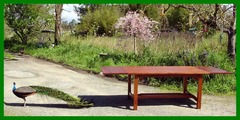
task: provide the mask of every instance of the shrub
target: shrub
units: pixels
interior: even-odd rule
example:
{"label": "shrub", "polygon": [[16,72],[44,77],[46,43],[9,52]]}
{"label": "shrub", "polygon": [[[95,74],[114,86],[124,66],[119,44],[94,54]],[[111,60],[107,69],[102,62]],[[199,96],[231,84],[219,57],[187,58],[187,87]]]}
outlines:
{"label": "shrub", "polygon": [[189,16],[188,11],[182,8],[176,8],[172,9],[172,10],[168,12],[167,17],[169,22],[169,26],[172,28],[174,28],[178,30],[179,31],[183,31],[187,30],[187,26],[186,28],[187,25]]}
{"label": "shrub", "polygon": [[117,20],[120,16],[120,12],[118,8],[114,6],[110,6],[111,5],[107,6],[102,6],[98,9],[94,11],[93,12],[89,11],[87,13],[82,19],[80,25],[77,26],[76,31],[78,33],[84,32],[88,32],[88,34],[93,35],[98,35],[102,36],[104,35],[109,36],[113,36],[115,32],[114,24],[115,24]]}
{"label": "shrub", "polygon": [[13,47],[15,45],[21,44],[21,42],[17,36],[15,35],[9,39],[5,39],[4,42],[4,47],[5,49],[9,49]]}
{"label": "shrub", "polygon": [[18,45],[14,45],[11,49],[10,47],[10,51],[15,52],[20,52],[20,51],[25,49],[25,45],[19,44]]}

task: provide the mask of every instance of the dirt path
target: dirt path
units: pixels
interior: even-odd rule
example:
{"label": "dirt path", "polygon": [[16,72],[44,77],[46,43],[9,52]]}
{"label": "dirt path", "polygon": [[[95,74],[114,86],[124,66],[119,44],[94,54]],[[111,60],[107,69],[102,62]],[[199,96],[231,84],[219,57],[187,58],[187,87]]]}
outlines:
{"label": "dirt path", "polygon": [[[137,112],[132,110],[132,100],[127,100],[127,83],[119,81],[113,78],[109,78],[99,75],[89,74],[83,71],[74,71],[66,68],[60,65],[26,56],[18,57],[18,61],[4,61],[4,103],[5,101],[4,110],[5,116],[13,116],[11,115],[20,116],[236,116],[236,100],[235,96],[215,96],[203,95],[202,102],[202,109],[198,110],[194,108],[196,103],[191,100],[187,99],[150,99],[140,100]],[[12,92],[12,83],[17,82],[17,87],[21,86],[36,85],[51,87],[59,89],[74,96],[79,96],[88,99],[92,99],[95,105],[94,107],[78,109],[73,109],[66,107],[66,102],[47,97],[44,97],[37,95],[27,97],[27,107],[23,108],[23,100],[16,97]],[[164,92],[158,88],[140,85],[139,88],[139,92]]]}

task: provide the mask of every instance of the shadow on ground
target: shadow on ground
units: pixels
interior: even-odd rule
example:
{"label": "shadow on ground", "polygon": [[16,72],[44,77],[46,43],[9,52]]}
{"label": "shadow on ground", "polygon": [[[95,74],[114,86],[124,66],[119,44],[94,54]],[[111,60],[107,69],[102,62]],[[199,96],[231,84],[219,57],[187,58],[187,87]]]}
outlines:
{"label": "shadow on ground", "polygon": [[[78,97],[82,98],[83,99],[88,101],[93,102],[94,106],[92,107],[112,107],[124,109],[133,109],[133,101],[132,99],[128,99],[127,95],[79,95]],[[172,105],[177,106],[190,108],[194,108],[196,105],[196,103],[190,99],[181,99],[183,98],[177,99],[179,98],[166,99],[160,98],[162,99],[139,99],[138,106],[157,106]]]}
{"label": "shadow on ground", "polygon": [[[54,108],[59,108],[74,109],[78,109],[80,108],[69,107],[68,104],[42,104],[32,103],[28,103],[27,102],[26,107],[39,107]],[[5,105],[10,106],[19,107],[23,107],[23,103],[10,103],[4,102]],[[85,107],[80,107],[83,108]]]}
{"label": "shadow on ground", "polygon": [[[78,97],[82,98],[84,100],[91,102],[93,102],[94,106],[92,107],[111,107],[123,109],[127,109],[132,110],[133,108],[133,100],[131,99],[129,100],[127,96],[128,95],[79,95]],[[196,105],[196,103],[190,99],[177,99],[179,98],[166,99],[160,98],[162,99],[139,99],[138,107],[139,106],[157,106],[172,105],[177,106],[190,108],[194,108]],[[61,108],[74,109],[78,109],[69,107],[67,104],[45,104],[31,103],[27,103],[27,105],[25,106],[32,107],[38,107],[57,108]],[[23,103],[10,103],[4,102],[4,104],[8,106],[23,107]]]}

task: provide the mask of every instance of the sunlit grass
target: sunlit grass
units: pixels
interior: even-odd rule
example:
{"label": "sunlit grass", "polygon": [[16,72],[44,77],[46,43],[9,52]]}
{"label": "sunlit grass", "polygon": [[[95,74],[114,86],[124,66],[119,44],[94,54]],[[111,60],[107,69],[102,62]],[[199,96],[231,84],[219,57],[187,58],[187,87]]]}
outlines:
{"label": "sunlit grass", "polygon": [[13,60],[17,59],[16,58],[15,56],[9,53],[4,51],[4,59]]}

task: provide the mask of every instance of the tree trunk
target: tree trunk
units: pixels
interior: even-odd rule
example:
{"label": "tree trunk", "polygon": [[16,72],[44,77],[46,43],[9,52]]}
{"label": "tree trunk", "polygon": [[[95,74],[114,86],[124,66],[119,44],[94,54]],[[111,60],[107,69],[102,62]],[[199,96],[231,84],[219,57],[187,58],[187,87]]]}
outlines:
{"label": "tree trunk", "polygon": [[58,45],[60,40],[60,36],[61,32],[60,34],[61,21],[61,17],[62,9],[63,5],[62,4],[58,4],[56,5],[55,6],[55,28],[54,43],[56,45]]}
{"label": "tree trunk", "polygon": [[233,26],[234,27],[230,27],[228,33],[228,43],[227,52],[229,57],[234,61],[235,60],[236,52],[235,53],[236,47],[236,31],[235,26],[236,28],[235,23],[236,25],[236,19]]}
{"label": "tree trunk", "polygon": [[28,39],[27,35],[24,34],[23,30],[21,31],[20,32],[15,30],[14,32],[16,33],[19,38],[20,36],[21,41],[23,45],[27,45],[27,41]]}
{"label": "tree trunk", "polygon": [[23,45],[27,45],[27,38],[28,40],[27,36],[23,36],[22,43]]}
{"label": "tree trunk", "polygon": [[229,57],[233,60],[235,60],[236,52],[235,54],[235,50],[236,44],[235,46],[236,40],[236,35],[232,33],[231,33],[229,34],[228,35],[228,45],[227,52]]}
{"label": "tree trunk", "polygon": [[228,31],[228,45],[227,52],[229,57],[234,61],[235,61],[236,51],[236,19],[235,14],[236,10],[236,6],[234,4],[233,11],[233,19],[231,23],[231,25]]}
{"label": "tree trunk", "polygon": [[136,41],[136,36],[134,36],[134,53],[137,54]]}

